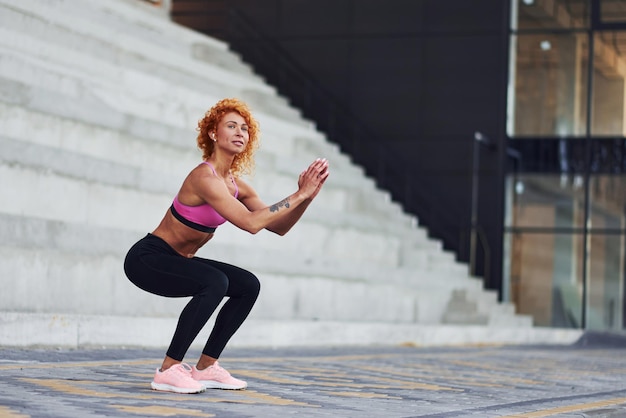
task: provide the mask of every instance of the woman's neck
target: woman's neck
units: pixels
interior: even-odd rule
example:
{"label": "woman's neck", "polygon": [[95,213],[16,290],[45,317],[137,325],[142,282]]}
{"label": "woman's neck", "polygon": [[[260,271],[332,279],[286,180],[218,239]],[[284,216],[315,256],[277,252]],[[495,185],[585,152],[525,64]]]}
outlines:
{"label": "woman's neck", "polygon": [[214,154],[214,155],[210,156],[206,161],[210,163],[213,167],[217,174],[225,178],[229,174],[234,158],[235,157],[228,157],[224,156],[220,157]]}

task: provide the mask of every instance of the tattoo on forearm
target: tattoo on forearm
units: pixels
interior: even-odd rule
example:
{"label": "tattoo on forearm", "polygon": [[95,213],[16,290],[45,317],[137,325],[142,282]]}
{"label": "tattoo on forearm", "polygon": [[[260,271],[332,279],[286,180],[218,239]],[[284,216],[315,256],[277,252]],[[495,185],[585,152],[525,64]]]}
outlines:
{"label": "tattoo on forearm", "polygon": [[283,205],[285,208],[289,208],[290,207],[289,200],[290,199],[286,198],[281,201],[270,206],[270,212],[274,212],[278,211]]}

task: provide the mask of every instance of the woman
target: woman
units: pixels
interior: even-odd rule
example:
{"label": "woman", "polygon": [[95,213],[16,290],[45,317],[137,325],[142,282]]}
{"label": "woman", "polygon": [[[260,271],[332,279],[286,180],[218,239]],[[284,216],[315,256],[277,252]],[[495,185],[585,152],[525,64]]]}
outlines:
{"label": "woman", "polygon": [[[258,145],[258,125],[245,104],[237,99],[224,99],[211,108],[199,122],[197,142],[203,153],[203,161],[188,174],[171,206],[156,229],[138,242],[129,250],[124,265],[126,275],[137,287],[154,294],[169,297],[193,297],[182,312],[166,355],[151,384],[153,389],[181,393],[199,393],[207,388],[244,389],[247,383],[235,378],[218,364],[218,359],[228,341],[247,317],[257,298],[260,288],[259,280],[251,273],[238,267],[217,261],[196,257],[195,253],[212,238],[217,227],[227,221],[252,234],[265,229],[283,236],[298,221],[310,203],[317,195],[329,175],[328,162],[324,159],[317,159],[299,176],[297,191],[276,204],[269,206],[263,203],[255,191],[239,177],[252,169],[254,152]],[[191,344],[225,296],[229,298],[218,314],[212,331],[195,366],[191,367],[182,361]]]}

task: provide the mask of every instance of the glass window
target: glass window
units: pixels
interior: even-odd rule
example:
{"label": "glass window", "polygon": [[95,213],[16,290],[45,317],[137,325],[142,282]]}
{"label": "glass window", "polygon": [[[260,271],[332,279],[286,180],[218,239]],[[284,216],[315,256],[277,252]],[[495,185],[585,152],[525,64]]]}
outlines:
{"label": "glass window", "polygon": [[623,232],[626,225],[625,211],[626,207],[626,175],[595,175],[590,178],[590,220],[589,225],[591,229],[589,247],[588,291],[587,308],[588,317],[587,327],[591,329],[619,329],[623,328],[624,263],[624,256],[626,252]]}
{"label": "glass window", "polygon": [[589,239],[588,287],[586,328],[602,330],[619,330],[623,328],[624,305],[624,236],[619,234],[599,234],[591,233]]}
{"label": "glass window", "polygon": [[594,230],[623,230],[626,223],[626,175],[595,175],[590,178],[590,201],[591,215],[590,228]]}
{"label": "glass window", "polygon": [[507,193],[510,196],[507,211],[509,222],[508,226],[517,228],[521,227],[575,229],[582,229],[584,225],[584,180],[581,175],[555,174],[526,174],[511,177]]}
{"label": "glass window", "polygon": [[514,37],[516,53],[513,69],[514,75],[513,98],[510,102],[512,106],[511,119],[508,124],[510,136],[583,136],[586,131],[587,65],[588,56],[587,35],[578,33],[560,34],[521,34]]}
{"label": "glass window", "polygon": [[508,268],[504,275],[509,284],[508,300],[515,304],[517,313],[531,315],[535,326],[574,328],[582,327],[582,266],[580,262],[582,251],[582,234],[527,233],[509,233],[507,238],[510,248],[506,264]]}
{"label": "glass window", "polygon": [[[565,327],[582,327],[582,305],[586,305],[585,318],[586,329],[623,329],[625,312],[624,305],[624,290],[626,246],[624,230],[626,226],[626,175],[592,175],[589,182],[590,211],[589,234],[586,249],[583,242],[584,214],[584,183],[582,177],[539,174],[520,175],[510,175],[507,180],[507,226],[515,228],[516,232],[507,233],[505,238],[506,254],[504,277],[504,298],[516,305],[518,313],[532,315],[536,326]],[[587,276],[587,293],[586,304],[582,303],[583,291],[582,279]],[[585,248],[588,254],[587,272],[582,272]]]}
{"label": "glass window", "polygon": [[624,122],[626,111],[624,104],[625,100],[626,54],[626,31],[608,31],[604,32],[597,32],[594,36],[594,60],[592,110],[592,135],[617,135],[621,136],[626,134],[626,127]]}
{"label": "glass window", "polygon": [[513,24],[513,28],[521,29],[551,29],[584,28],[589,26],[590,9],[588,0],[517,0],[516,13]]}
{"label": "glass window", "polygon": [[600,19],[602,23],[621,23],[626,22],[626,0],[600,0]]}

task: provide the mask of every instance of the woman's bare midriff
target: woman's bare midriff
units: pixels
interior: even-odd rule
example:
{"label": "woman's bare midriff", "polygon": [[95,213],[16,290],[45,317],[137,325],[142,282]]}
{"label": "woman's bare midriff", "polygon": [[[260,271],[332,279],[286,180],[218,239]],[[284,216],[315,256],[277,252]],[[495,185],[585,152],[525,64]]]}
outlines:
{"label": "woman's bare midriff", "polygon": [[168,210],[158,227],[151,233],[165,241],[177,252],[183,256],[189,258],[194,257],[196,252],[213,237],[214,233],[207,233],[195,230],[186,226],[175,219],[169,210]]}

